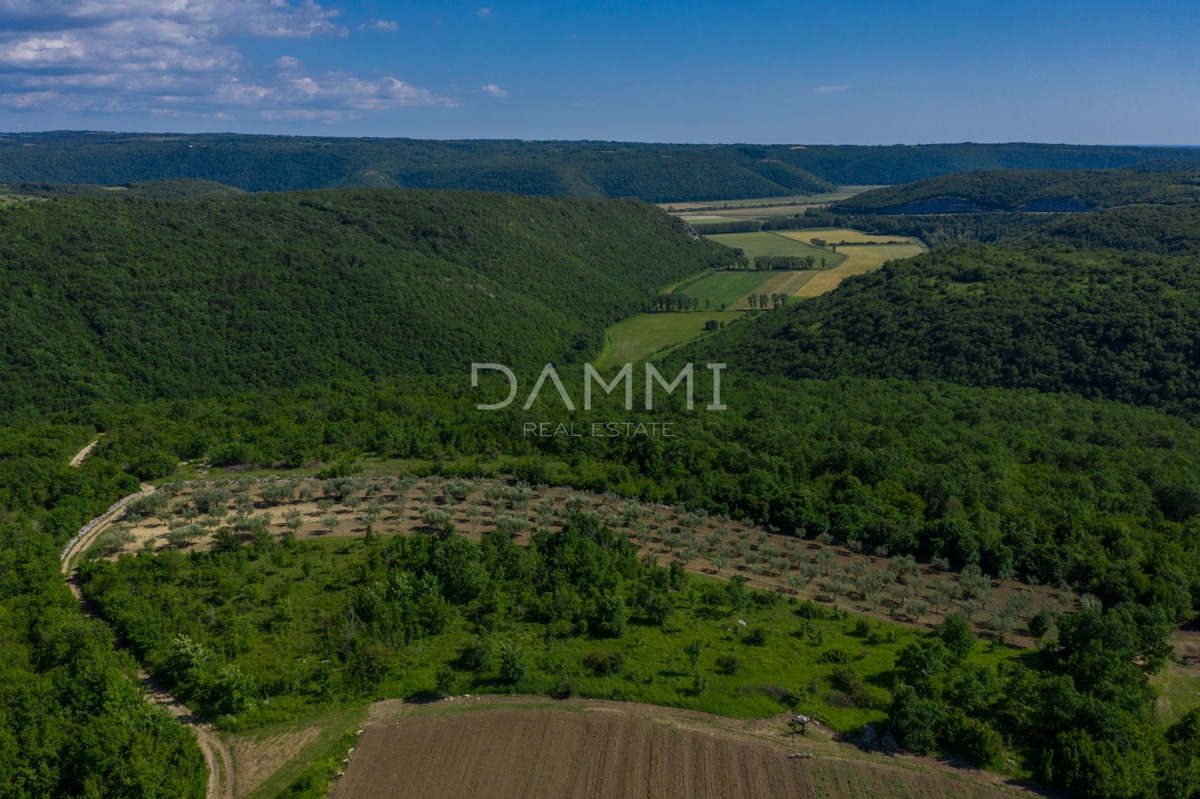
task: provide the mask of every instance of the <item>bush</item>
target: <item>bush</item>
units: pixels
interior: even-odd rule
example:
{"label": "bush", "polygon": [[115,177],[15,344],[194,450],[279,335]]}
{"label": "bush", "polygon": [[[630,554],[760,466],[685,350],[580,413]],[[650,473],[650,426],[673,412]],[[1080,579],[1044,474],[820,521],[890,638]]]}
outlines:
{"label": "bush", "polygon": [[754,627],[749,630],[744,640],[747,644],[755,646],[765,646],[767,639],[767,631],[761,627]]}
{"label": "bush", "polygon": [[593,651],[584,657],[584,664],[598,676],[611,676],[619,673],[625,664],[625,655],[620,650],[608,652]]}
{"label": "bush", "polygon": [[500,677],[507,682],[516,684],[524,681],[528,676],[528,668],[523,660],[524,654],[521,649],[513,645],[505,643],[501,645],[499,653],[499,667]]}
{"label": "bush", "polygon": [[465,668],[473,672],[478,673],[489,671],[493,667],[491,642],[486,639],[476,639],[466,646],[460,654],[460,661]]}
{"label": "bush", "polygon": [[818,662],[823,663],[845,664],[853,660],[853,655],[849,652],[840,648],[832,648],[821,653],[817,660]]}
{"label": "bush", "polygon": [[717,670],[721,673],[728,676],[732,676],[736,674],[741,670],[742,664],[738,657],[731,655],[718,656],[715,661]]}
{"label": "bush", "polygon": [[595,622],[597,631],[601,634],[609,637],[618,638],[624,635],[628,621],[628,611],[623,599],[619,595],[609,594],[600,597],[597,603]]}
{"label": "bush", "polygon": [[456,675],[452,667],[448,665],[442,665],[435,673],[435,691],[440,694],[444,695],[448,695],[452,694],[456,681]]}

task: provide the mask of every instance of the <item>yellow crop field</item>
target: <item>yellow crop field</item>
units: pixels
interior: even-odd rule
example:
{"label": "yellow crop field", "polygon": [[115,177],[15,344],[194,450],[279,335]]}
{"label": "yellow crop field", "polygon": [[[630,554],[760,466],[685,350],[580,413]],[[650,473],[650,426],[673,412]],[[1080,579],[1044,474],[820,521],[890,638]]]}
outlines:
{"label": "yellow crop field", "polygon": [[836,268],[819,272],[794,294],[799,297],[814,297],[832,290],[848,277],[877,270],[887,261],[912,257],[923,252],[923,248],[916,244],[903,244],[901,245],[851,245],[839,249],[839,253],[847,255],[847,259]]}
{"label": "yellow crop field", "polygon": [[887,244],[893,242],[904,244],[918,244],[913,238],[896,235],[879,235],[866,233],[853,229],[829,228],[811,229],[779,232],[783,236],[807,243],[813,238],[819,238],[831,243],[864,244]]}

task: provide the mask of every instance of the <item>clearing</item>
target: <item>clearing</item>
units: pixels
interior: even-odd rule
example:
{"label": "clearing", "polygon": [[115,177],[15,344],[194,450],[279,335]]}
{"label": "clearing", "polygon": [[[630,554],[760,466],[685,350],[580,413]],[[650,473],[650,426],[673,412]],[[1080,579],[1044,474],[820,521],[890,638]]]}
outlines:
{"label": "clearing", "polygon": [[[748,233],[731,233],[705,235],[710,240],[731,247],[740,248],[751,261],[758,256],[795,256],[799,257],[812,256],[819,267],[821,259],[825,259],[827,267],[835,267],[844,260],[844,256],[827,249],[815,247],[808,243],[809,236],[804,237],[788,235],[794,233],[809,233],[809,231],[760,231]],[[817,238],[822,238],[819,234],[815,234]]]}
{"label": "clearing", "polygon": [[[858,584],[857,568],[864,573],[889,570],[888,558],[858,553],[845,544],[835,546],[769,531],[748,521],[715,516],[700,517],[665,506],[638,503],[644,510],[646,520],[626,530],[641,555],[653,554],[664,567],[677,558],[684,543],[672,531],[683,528],[693,530],[702,544],[698,557],[683,564],[690,572],[727,579],[731,574],[745,575],[750,586],[842,608],[867,617],[928,629],[961,604],[964,595],[958,574],[923,563],[915,565],[920,587],[911,598],[927,600],[929,607],[917,618],[899,597],[887,592],[872,598]],[[451,520],[463,536],[475,540],[494,528],[500,515],[521,515],[532,528],[560,529],[568,515],[566,500],[579,496],[582,512],[610,514],[621,504],[617,500],[564,488],[531,489],[528,508],[508,508],[505,501],[487,498],[490,491],[508,483],[502,480],[474,480],[468,497],[459,502],[445,495],[445,479],[433,478],[360,478],[360,486],[353,494],[359,501],[353,508],[322,496],[322,482],[302,479],[294,482],[301,492],[306,484],[314,495],[277,504],[261,499],[262,482],[242,477],[234,487],[243,486],[254,500],[254,513],[268,516],[273,534],[284,534],[283,517],[287,511],[299,511],[303,524],[294,532],[298,540],[361,538],[366,533],[364,519],[370,510],[361,503],[383,502],[374,531],[381,535],[427,533],[419,508],[426,502],[451,513]],[[1039,607],[1052,602],[1069,611],[1076,604],[1073,595],[1043,586],[1026,586],[1016,580],[988,579],[989,608],[1021,605],[1016,627],[1008,632],[1008,644],[1027,648],[1034,644],[1021,627]],[[92,530],[97,535],[115,523],[130,531],[132,540],[106,557],[114,560],[120,552],[137,553],[148,539],[158,551],[170,548],[165,538],[169,529],[166,519],[139,516],[123,508]],[[830,574],[842,574],[852,586],[836,597],[828,588]],[[983,614],[974,613],[973,626],[980,635],[991,635]],[[173,505],[185,505],[195,486],[181,486]],[[208,537],[180,548],[184,551],[209,549]],[[233,515],[232,500],[213,510],[223,519]],[[331,515],[340,521],[334,530],[323,529],[321,519]],[[529,530],[513,535],[519,545],[529,543]],[[543,501],[549,501],[548,516],[539,507]],[[701,314],[657,314],[666,318]],[[473,504],[479,515],[470,515]]]}
{"label": "clearing", "polygon": [[557,708],[530,702],[521,710],[515,696],[510,703],[466,698],[408,708],[396,703],[377,703],[371,714],[393,707],[391,718],[371,724],[364,731],[331,795],[336,799],[398,799],[409,796],[484,799],[520,796],[609,798],[646,797],[690,799],[789,796],[846,799],[875,796],[917,796],[928,799],[998,799],[1018,792],[990,774],[947,768],[925,758],[885,758],[831,742],[828,731],[815,725],[808,735],[788,738],[783,717],[747,724],[698,713],[620,702],[562,701]]}
{"label": "clearing", "polygon": [[760,294],[759,287],[771,276],[771,272],[748,270],[718,271],[695,283],[680,290],[684,294],[696,297],[703,303],[707,299],[717,308],[723,303],[729,308],[753,291]]}
{"label": "clearing", "polygon": [[[822,274],[822,270],[805,270],[803,271],[783,271],[772,273],[760,272],[761,275],[771,275],[756,288],[754,293],[761,295],[785,294],[789,296],[795,296],[816,276]],[[751,307],[748,301],[748,294],[729,307],[733,310],[745,310]]]}
{"label": "clearing", "polygon": [[704,331],[704,324],[711,319],[730,321],[739,317],[715,311],[686,312],[642,314],[622,321],[610,327],[606,333],[606,346],[593,364],[600,370],[629,363],[636,363],[661,350],[679,345],[699,337]]}
{"label": "clearing", "polygon": [[856,239],[863,242],[873,240],[910,242],[899,244],[883,244],[849,243],[843,246],[839,244],[839,255],[845,255],[845,260],[836,268],[819,272],[795,293],[800,297],[815,297],[833,290],[845,279],[852,276],[877,270],[887,261],[913,257],[925,251],[924,247],[904,237],[875,236],[851,229],[810,229],[810,230],[778,232],[780,236],[804,242],[814,237],[833,242],[852,242]]}

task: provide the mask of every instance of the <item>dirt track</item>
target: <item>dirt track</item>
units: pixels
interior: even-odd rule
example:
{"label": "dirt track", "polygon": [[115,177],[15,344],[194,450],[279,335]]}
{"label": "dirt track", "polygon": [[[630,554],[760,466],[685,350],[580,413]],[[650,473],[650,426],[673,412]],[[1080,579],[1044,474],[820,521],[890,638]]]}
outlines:
{"label": "dirt track", "polygon": [[[159,685],[149,674],[143,670],[138,672],[148,701],[161,705],[174,717],[194,731],[208,767],[207,799],[233,799],[232,772],[232,761],[228,750],[216,735],[198,721],[189,708]],[[79,587],[76,571],[71,563],[77,554],[86,550],[104,527],[104,521],[113,518],[129,501],[154,491],[154,485],[142,484],[140,493],[126,496],[100,516],[88,523],[64,549],[60,556],[60,568],[72,593],[86,616],[94,615]],[[69,465],[78,466],[98,441],[85,446],[71,461]]]}

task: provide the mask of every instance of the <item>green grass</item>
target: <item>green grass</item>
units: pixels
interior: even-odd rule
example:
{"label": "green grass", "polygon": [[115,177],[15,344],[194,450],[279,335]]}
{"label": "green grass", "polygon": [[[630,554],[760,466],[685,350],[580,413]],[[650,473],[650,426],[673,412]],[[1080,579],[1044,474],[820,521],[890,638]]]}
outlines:
{"label": "green grass", "polygon": [[704,300],[710,300],[714,308],[722,304],[732,305],[753,291],[764,282],[778,273],[771,271],[726,271],[713,273],[704,279],[683,289],[682,293],[697,297],[703,306]]}
{"label": "green grass", "polygon": [[[403,643],[387,654],[386,670],[367,697],[339,693],[339,703],[360,703],[366,698],[420,696],[433,690],[435,670],[448,663],[458,669],[453,693],[556,693],[566,688],[581,696],[674,706],[745,719],[771,717],[791,707],[841,730],[884,720],[895,658],[900,649],[918,638],[913,628],[858,617],[826,606],[795,602],[767,592],[752,592],[754,600],[737,612],[728,605],[724,581],[692,575],[685,590],[670,593],[675,612],[663,626],[632,622],[622,639],[610,639],[574,634],[569,627],[554,636],[546,625],[522,620],[520,612],[505,613],[487,634],[494,644],[507,643],[521,648],[530,677],[516,685],[501,681],[497,672],[470,673],[457,664],[461,650],[481,632],[461,613],[440,635]],[[330,706],[318,688],[327,678],[336,682],[345,665],[327,663],[330,621],[359,589],[365,563],[379,559],[384,538],[373,546],[360,539],[310,540],[289,551],[239,562],[236,575],[184,558],[169,558],[171,578],[157,586],[143,585],[143,595],[156,597],[148,620],[204,642],[226,637],[203,620],[208,608],[216,606],[222,619],[244,619],[243,632],[224,644],[233,662],[263,685],[310,685],[306,691],[273,696],[270,705],[259,703],[229,726],[242,730],[326,713]],[[869,707],[837,707],[827,703],[830,693],[845,690],[833,676],[832,651],[843,651],[847,664],[867,685],[874,699]],[[588,654],[619,652],[625,657],[619,673],[603,677],[587,665]],[[693,668],[683,649],[696,640],[707,646],[697,666],[709,683],[701,693],[694,691]],[[295,617],[284,629],[270,630],[274,597],[288,595]],[[1020,656],[1020,650],[981,651],[971,659],[987,663]],[[354,725],[352,719],[343,719],[308,757],[334,742],[329,739]],[[735,674],[721,673],[716,660],[726,655],[741,663]],[[765,630],[765,644],[753,646],[747,639],[751,630]],[[806,618],[803,609],[815,610],[816,618]],[[283,783],[296,772],[278,774]],[[868,630],[855,630],[864,621]]]}
{"label": "green grass", "polygon": [[598,369],[602,369],[627,363],[636,363],[665,348],[677,346],[702,336],[705,322],[713,319],[728,321],[740,318],[740,312],[699,311],[692,312],[642,314],[620,322],[608,329],[606,336],[606,346],[594,363]]}
{"label": "green grass", "polygon": [[730,247],[741,248],[751,261],[758,256],[812,256],[817,259],[818,267],[821,258],[825,258],[827,267],[832,268],[843,262],[846,256],[840,253],[834,253],[827,249],[818,248],[806,243],[787,238],[772,231],[761,231],[749,233],[733,233],[709,235],[704,237]]}
{"label": "green grass", "polygon": [[327,784],[338,771],[341,761],[357,739],[355,732],[367,722],[364,708],[355,708],[303,720],[268,726],[234,736],[229,743],[238,743],[247,740],[260,743],[278,736],[316,726],[320,731],[314,739],[290,754],[289,759],[245,796],[245,799],[272,799],[281,795],[303,796],[308,788],[313,796],[324,796],[326,792],[319,792],[322,784]]}

